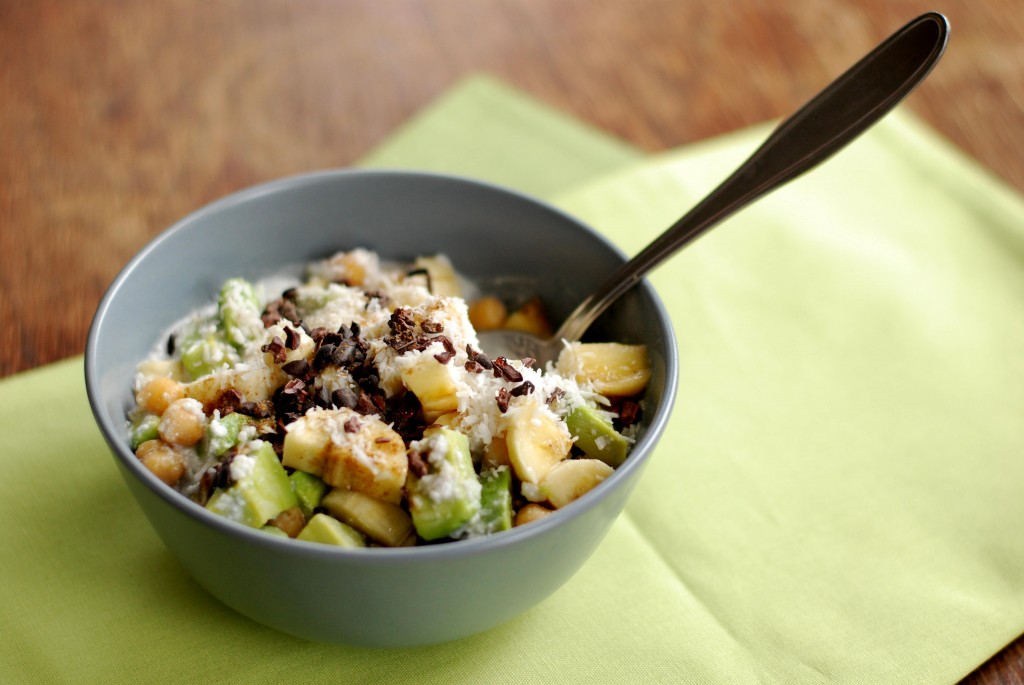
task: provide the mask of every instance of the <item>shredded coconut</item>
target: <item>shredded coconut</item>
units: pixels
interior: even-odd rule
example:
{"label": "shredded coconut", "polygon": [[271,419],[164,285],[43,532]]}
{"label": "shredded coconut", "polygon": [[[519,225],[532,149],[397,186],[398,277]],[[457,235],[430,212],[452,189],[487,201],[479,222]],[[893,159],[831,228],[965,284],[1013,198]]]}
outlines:
{"label": "shredded coconut", "polygon": [[212,437],[222,439],[228,437],[228,431],[219,418],[220,417],[212,418],[209,427],[209,432]]}
{"label": "shredded coconut", "polygon": [[255,470],[256,461],[254,457],[246,454],[239,454],[231,462],[230,468],[232,479],[236,481],[242,481],[251,477]]}
{"label": "shredded coconut", "polygon": [[[609,422],[616,417],[612,403],[571,373],[572,353],[542,369],[509,359],[492,368],[481,352],[465,298],[450,295],[468,287],[442,255],[418,260],[413,265],[384,262],[373,252],[357,249],[311,264],[305,280],[298,284],[299,267],[273,282],[280,298],[255,303],[256,292],[247,282],[230,278],[221,289],[218,303],[193,314],[136,370],[135,389],[156,377],[171,377],[184,384],[188,412],[206,422],[203,407],[211,408],[206,440],[187,451],[188,477],[176,487],[202,503],[222,471],[210,469],[233,447],[230,475],[236,482],[252,477],[256,459],[250,455],[276,430],[275,449],[284,431],[286,457],[289,438],[309,451],[302,463],[336,487],[383,487],[396,498],[408,497],[407,469],[415,470],[416,496],[435,502],[480,500],[481,484],[477,474],[448,453],[451,446],[441,433],[409,443],[435,420],[466,436],[476,467],[500,452],[509,429],[539,428],[538,440],[552,440],[547,458],[569,457],[570,436],[563,420],[578,407],[587,406]],[[545,501],[541,493],[527,463],[513,481],[516,501]],[[450,536],[457,538],[483,535],[496,512],[482,510]],[[253,416],[234,438],[217,407]],[[247,503],[225,491],[217,508],[241,518]],[[636,439],[636,423],[622,431],[629,441]],[[599,449],[608,446],[606,437],[594,436]],[[405,452],[402,438],[416,454]]]}

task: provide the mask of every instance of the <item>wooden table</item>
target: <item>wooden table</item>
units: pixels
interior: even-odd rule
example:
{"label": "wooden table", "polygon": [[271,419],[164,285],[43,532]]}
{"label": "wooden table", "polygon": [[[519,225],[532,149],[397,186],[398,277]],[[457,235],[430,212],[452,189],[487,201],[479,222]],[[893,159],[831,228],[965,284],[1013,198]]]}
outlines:
{"label": "wooden table", "polygon": [[[180,0],[163,2],[9,1],[0,3],[0,322],[0,377],[83,352],[88,323],[106,286],[135,251],[171,222],[218,196],[254,183],[297,172],[348,165],[379,143],[401,123],[468,72],[486,71],[542,100],[651,152],[671,148],[789,113],[896,27],[925,10],[946,12],[953,26],[950,49],[934,73],[906,105],[1014,188],[1024,191],[1024,8],[1019,0],[937,0],[927,4],[910,0],[396,0]],[[1024,683],[1024,637],[964,681],[977,684]]]}

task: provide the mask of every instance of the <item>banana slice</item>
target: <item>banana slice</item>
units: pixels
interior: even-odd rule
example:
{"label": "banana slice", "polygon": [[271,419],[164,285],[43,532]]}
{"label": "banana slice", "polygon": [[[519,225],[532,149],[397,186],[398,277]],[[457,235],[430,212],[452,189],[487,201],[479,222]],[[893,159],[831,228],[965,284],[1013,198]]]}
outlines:
{"label": "banana slice", "polygon": [[377,499],[358,492],[337,488],[332,490],[324,497],[322,504],[330,514],[359,531],[380,544],[392,547],[403,546],[415,541],[412,520],[402,508],[394,504]]}
{"label": "banana slice", "polygon": [[346,408],[312,411],[289,425],[285,436],[282,462],[284,466],[320,476],[327,485],[360,492],[372,497],[396,504],[401,501],[403,488],[408,474],[408,461],[403,440],[395,431],[376,416],[365,416]]}
{"label": "banana slice", "polygon": [[423,353],[413,364],[402,369],[401,376],[406,388],[415,394],[421,404],[425,420],[429,423],[434,421],[444,414],[454,411],[458,408],[457,386],[455,380],[455,373],[452,364],[441,364],[431,353]]}
{"label": "banana slice", "polygon": [[561,508],[588,492],[613,473],[614,469],[602,461],[595,459],[573,459],[561,462],[550,469],[539,485],[540,493],[556,508]]}
{"label": "banana slice", "polygon": [[579,383],[589,383],[595,391],[603,395],[627,397],[638,394],[644,390],[651,376],[646,346],[615,343],[577,343],[568,344],[560,354],[556,364],[557,371],[562,375],[572,377]]}
{"label": "banana slice", "polygon": [[505,437],[509,460],[517,477],[525,483],[539,484],[550,469],[567,457],[573,444],[565,424],[535,401],[520,406],[509,418],[509,425]]}
{"label": "banana slice", "polygon": [[268,365],[257,359],[239,366],[214,372],[185,385],[185,396],[198,400],[208,407],[215,402],[222,393],[228,390],[233,390],[239,393],[244,401],[258,402],[270,399],[276,390],[287,382],[290,377],[275,364]]}
{"label": "banana slice", "polygon": [[[303,359],[310,359],[316,351],[316,342],[299,326],[294,325],[289,322],[275,324],[266,330],[265,342],[269,342],[276,337],[282,341],[287,341],[288,335],[285,331],[286,326],[292,329],[297,336],[298,343],[295,349],[285,348],[285,358],[282,364]],[[272,353],[263,353],[268,365],[274,363]]]}

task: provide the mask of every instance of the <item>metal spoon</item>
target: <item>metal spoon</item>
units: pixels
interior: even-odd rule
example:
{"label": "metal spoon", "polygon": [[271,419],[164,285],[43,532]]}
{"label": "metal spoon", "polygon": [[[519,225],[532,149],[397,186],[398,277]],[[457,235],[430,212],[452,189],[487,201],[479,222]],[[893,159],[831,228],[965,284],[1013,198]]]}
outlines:
{"label": "metal spoon", "polygon": [[942,55],[948,41],[949,23],[942,14],[932,12],[919,16],[893,34],[782,123],[745,162],[703,200],[643,250],[609,276],[601,286],[574,310],[551,338],[545,340],[524,332],[505,329],[479,332],[481,347],[491,358],[501,356],[512,358],[532,357],[542,364],[557,357],[565,341],[578,341],[596,318],[651,270],[729,215],[819,164],[864,132],[893,108],[925,78]]}

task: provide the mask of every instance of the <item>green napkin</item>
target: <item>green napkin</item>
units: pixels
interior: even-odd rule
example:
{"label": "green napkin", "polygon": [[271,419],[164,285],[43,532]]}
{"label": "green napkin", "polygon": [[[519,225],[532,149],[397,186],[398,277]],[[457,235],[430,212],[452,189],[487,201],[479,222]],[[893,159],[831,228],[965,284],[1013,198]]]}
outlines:
{"label": "green napkin", "polygon": [[[661,626],[684,645],[695,682],[947,683],[956,681],[1024,631],[1024,496],[1024,202],[901,111],[828,163],[708,234],[651,277],[670,309],[681,347],[680,402],[654,461],[629,503],[627,519],[673,577],[682,601],[672,621],[657,607]],[[563,197],[560,204],[635,253],[731,170],[769,133],[762,127],[683,150]],[[630,601],[628,616],[638,622],[648,606]]]}
{"label": "green napkin", "polygon": [[[717,229],[652,276],[676,323],[682,362],[680,401],[671,427],[628,507],[590,561],[567,585],[529,613],[483,635],[436,647],[385,652],[303,642],[259,626],[226,608],[199,588],[163,548],[127,492],[88,411],[79,358],[0,381],[0,421],[9,442],[0,492],[5,583],[0,608],[6,639],[0,647],[0,682],[321,682],[439,683],[574,682],[742,683],[746,682],[951,683],[1024,631],[1024,545],[1016,531],[1024,517],[1022,344],[1024,340],[1024,203],[900,111],[826,166]],[[412,166],[480,176],[545,194],[525,170],[542,164],[554,190],[612,171],[555,199],[631,252],[657,233],[755,146],[767,130],[745,131],[636,165],[637,153],[486,79],[472,79],[441,100],[367,161],[379,166]],[[515,130],[514,147],[494,139]]]}
{"label": "green napkin", "polygon": [[639,151],[600,131],[583,125],[559,111],[527,98],[500,82],[484,75],[469,78],[420,112],[361,161],[359,165],[380,168],[402,168],[456,174],[485,180],[535,195],[550,198],[606,172],[615,171],[643,157]]}

